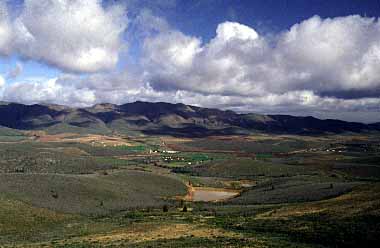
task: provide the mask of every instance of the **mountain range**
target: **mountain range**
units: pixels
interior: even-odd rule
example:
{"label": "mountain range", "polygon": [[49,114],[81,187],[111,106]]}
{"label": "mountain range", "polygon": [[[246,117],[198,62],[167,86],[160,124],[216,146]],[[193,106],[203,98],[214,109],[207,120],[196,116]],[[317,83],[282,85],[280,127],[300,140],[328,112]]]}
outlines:
{"label": "mountain range", "polygon": [[195,137],[213,135],[247,134],[257,132],[284,134],[300,134],[309,135],[313,134],[380,131],[380,123],[367,124],[328,119],[322,120],[310,116],[306,117],[283,115],[241,114],[232,111],[198,107],[189,105],[158,102],[154,103],[137,101],[137,102],[120,105],[104,103],[85,108],[76,108],[58,105],[42,104],[27,105],[15,103],[0,102],[0,126],[21,130],[45,130],[50,133],[71,132],[101,133],[105,134],[115,132],[123,134],[141,133],[148,134],[184,136]]}

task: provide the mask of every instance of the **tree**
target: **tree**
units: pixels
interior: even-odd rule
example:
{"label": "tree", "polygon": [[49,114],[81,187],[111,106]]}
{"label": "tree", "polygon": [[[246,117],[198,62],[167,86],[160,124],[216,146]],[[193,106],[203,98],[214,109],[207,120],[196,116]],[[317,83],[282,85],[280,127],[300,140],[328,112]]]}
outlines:
{"label": "tree", "polygon": [[52,190],[51,192],[51,196],[55,199],[59,198],[58,197],[58,193]]}
{"label": "tree", "polygon": [[182,212],[187,212],[187,206],[185,204],[182,210]]}

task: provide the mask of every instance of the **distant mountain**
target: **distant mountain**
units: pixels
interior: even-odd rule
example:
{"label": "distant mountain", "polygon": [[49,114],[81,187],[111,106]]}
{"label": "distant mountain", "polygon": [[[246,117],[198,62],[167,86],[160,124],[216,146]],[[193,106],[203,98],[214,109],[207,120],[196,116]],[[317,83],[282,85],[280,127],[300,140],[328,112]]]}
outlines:
{"label": "distant mountain", "polygon": [[373,129],[375,129],[380,130],[380,122],[375,123],[369,124],[369,126]]}
{"label": "distant mountain", "polygon": [[246,134],[254,132],[301,134],[311,134],[380,131],[380,123],[367,125],[360,123],[348,122],[337,120],[322,120],[312,117],[299,117],[284,115],[239,114],[232,111],[197,107],[183,104],[173,104],[160,102],[154,103],[140,101],[121,105],[107,104],[98,104],[88,108],[74,108],[57,105],[47,105],[43,104],[27,105],[12,103],[0,103],[0,125],[14,129],[25,130],[45,130],[52,133],[66,132],[105,133],[117,132],[127,134],[138,133],[183,136],[195,136],[239,134]]}

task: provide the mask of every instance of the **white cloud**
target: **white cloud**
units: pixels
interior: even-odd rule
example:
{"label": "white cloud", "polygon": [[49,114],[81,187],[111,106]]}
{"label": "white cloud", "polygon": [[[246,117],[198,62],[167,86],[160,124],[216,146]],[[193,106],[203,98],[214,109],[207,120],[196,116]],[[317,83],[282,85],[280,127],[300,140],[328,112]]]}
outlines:
{"label": "white cloud", "polygon": [[[120,104],[137,100],[154,101],[179,102],[207,107],[229,108],[238,111],[268,113],[314,114],[318,116],[334,116],[334,113],[346,113],[344,118],[354,120],[357,112],[380,113],[380,20],[355,16],[326,19],[322,19],[316,16],[295,25],[289,29],[270,38],[259,34],[252,28],[235,22],[226,22],[218,25],[215,37],[206,43],[198,37],[190,36],[172,28],[165,20],[153,16],[147,11],[143,11],[134,24],[141,27],[142,31],[139,35],[145,39],[142,43],[142,56],[137,64],[127,66],[126,70],[121,72],[95,73],[86,77],[75,75],[64,75],[56,79],[14,83],[3,87],[3,99],[28,103],[47,102],[79,106],[88,106],[96,103],[107,102]],[[70,49],[58,47],[64,53]],[[373,121],[380,121],[374,114]]]}
{"label": "white cloud", "polygon": [[218,26],[216,31],[218,39],[219,39],[224,42],[227,42],[235,39],[245,41],[250,40],[252,41],[257,39],[258,35],[255,30],[254,30],[247,26],[234,22],[225,22]]}
{"label": "white cloud", "polygon": [[[278,35],[274,41],[259,35],[251,28],[238,23],[226,22],[219,25],[216,31],[216,37],[206,44],[202,44],[198,38],[184,35],[178,31],[166,31],[145,40],[145,56],[144,61],[153,87],[160,89],[181,89],[214,94],[255,96],[270,93],[283,94],[290,91],[310,90],[318,94],[333,91],[342,91],[369,90],[380,87],[380,22],[376,19],[357,16],[351,16],[328,19],[322,19],[316,16],[301,23]],[[187,62],[182,64],[179,58]]]}
{"label": "white cloud", "polygon": [[0,89],[5,86],[5,80],[0,74]]}
{"label": "white cloud", "polygon": [[92,104],[95,102],[95,98],[94,94],[91,90],[81,89],[77,89],[72,86],[64,86],[57,83],[57,78],[53,78],[51,79],[46,79],[42,81],[26,82],[19,82],[7,85],[3,90],[3,100],[11,102],[20,102],[28,104],[39,103],[54,103],[66,105],[73,105],[74,102],[76,106],[87,106]]}
{"label": "white cloud", "polygon": [[7,8],[4,2],[0,2],[0,54],[7,55],[10,53],[11,49],[12,30],[10,22]]}
{"label": "white cloud", "polygon": [[[139,100],[146,101],[160,101],[176,103],[182,103],[206,107],[211,107],[235,110],[239,112],[274,113],[290,114],[313,115],[323,117],[334,117],[335,113],[345,113],[344,119],[349,120],[372,122],[379,121],[378,114],[380,110],[380,98],[342,99],[334,97],[321,97],[310,91],[292,91],[281,94],[269,93],[257,97],[232,95],[210,94],[203,94],[185,90],[165,91],[157,91],[135,75],[127,76],[123,73],[111,75],[107,74],[97,74],[84,78],[74,75],[63,75],[59,78],[45,79],[37,79],[5,85],[2,89],[3,93],[2,100],[13,102],[20,102],[28,104],[39,103],[53,103],[79,107],[89,106],[99,103],[111,103],[122,104]],[[357,113],[372,113],[372,116],[366,116],[366,120],[356,119]]]}
{"label": "white cloud", "polygon": [[123,46],[121,39],[121,35],[127,27],[127,20],[124,7],[120,5],[112,5],[106,9],[102,7],[101,1],[97,0],[62,0],[58,1],[42,0],[25,0],[22,12],[12,23],[12,30],[9,29],[9,22],[0,19],[0,31],[6,34],[13,32],[11,43],[13,47],[9,48],[9,38],[4,41],[0,37],[0,48],[9,53],[10,49],[24,57],[35,60],[42,61],[55,66],[64,70],[78,72],[95,72],[101,70],[107,70],[113,68],[118,61],[118,55]]}
{"label": "white cloud", "polygon": [[143,63],[144,69],[151,73],[157,73],[159,76],[167,78],[169,81],[171,76],[173,76],[173,81],[177,81],[180,80],[174,77],[181,76],[179,73],[185,73],[192,68],[194,59],[197,54],[201,52],[200,46],[201,42],[198,38],[193,37],[189,37],[177,31],[171,31],[160,34],[158,37],[152,38],[147,38],[144,43],[144,52]]}
{"label": "white cloud", "polygon": [[365,18],[358,16],[339,17],[331,19],[323,19],[316,16],[294,26],[282,36],[277,48],[277,53],[281,56],[283,61],[287,61],[285,68],[288,71],[295,71],[302,72],[309,75],[305,80],[300,80],[301,87],[307,87],[316,91],[321,92],[328,90],[336,90],[367,89],[380,86],[380,76],[378,64],[380,60],[380,22],[373,18]]}
{"label": "white cloud", "polygon": [[217,36],[208,43],[202,46],[200,38],[194,37],[189,37],[177,31],[168,31],[149,38],[145,40],[144,47],[145,51],[143,61],[144,68],[149,76],[149,80],[156,89],[179,89],[206,93],[229,94],[252,94],[253,92],[260,93],[260,87],[248,77],[251,64],[264,58],[263,55],[267,48],[263,39],[259,37],[255,31],[247,26],[236,23],[227,22],[219,25],[217,29]]}

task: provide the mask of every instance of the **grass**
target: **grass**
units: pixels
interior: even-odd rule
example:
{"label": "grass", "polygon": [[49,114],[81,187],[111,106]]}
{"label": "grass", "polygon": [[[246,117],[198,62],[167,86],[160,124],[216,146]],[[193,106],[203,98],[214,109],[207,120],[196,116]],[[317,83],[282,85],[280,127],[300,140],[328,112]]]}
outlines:
{"label": "grass", "polygon": [[67,123],[61,123],[54,125],[44,129],[48,134],[72,133],[81,134],[110,134],[113,132],[105,126],[101,125],[96,125],[87,127],[83,127],[71,125]]}
{"label": "grass", "polygon": [[147,150],[147,147],[143,145],[138,145],[134,146],[120,146],[114,147],[114,149],[126,151],[133,152],[143,152]]}
{"label": "grass", "polygon": [[333,168],[334,169],[345,174],[349,177],[355,178],[358,179],[367,179],[380,180],[380,166],[372,165],[357,164],[353,163],[352,164],[346,163],[341,163],[334,165]]}
{"label": "grass", "polygon": [[[138,209],[126,213],[122,212],[100,219],[95,219],[99,226],[89,223],[90,228],[72,237],[68,235],[55,236],[55,241],[45,242],[41,237],[42,243],[28,244],[32,247],[165,247],[307,247],[375,247],[378,241],[380,205],[379,198],[379,184],[372,184],[358,187],[350,193],[334,198],[322,201],[292,204],[283,204],[256,206],[246,205],[242,206],[211,204],[194,204],[192,212],[182,213],[172,207],[167,214],[159,210],[145,211]],[[58,228],[49,231],[48,241],[59,232]],[[87,219],[75,219],[80,223],[87,223]],[[73,223],[70,219],[64,221],[64,223]],[[58,225],[52,222],[53,227]]]}
{"label": "grass", "polygon": [[302,242],[315,243],[335,247],[374,247],[379,243],[380,219],[380,211],[379,184],[371,184],[357,188],[350,193],[334,198],[322,201],[299,204],[285,205],[286,206],[275,205],[262,212],[256,210],[256,213],[251,215],[233,214],[225,214],[229,217],[222,218],[215,221],[216,225],[225,227],[232,230],[236,229],[250,233],[260,232],[269,233],[279,233],[290,236],[292,240]]}
{"label": "grass", "polygon": [[183,146],[188,147],[193,147],[198,149],[209,150],[234,151],[238,152],[255,153],[267,154],[276,153],[281,153],[290,152],[295,150],[299,150],[307,148],[311,148],[319,146],[321,144],[318,142],[308,142],[301,139],[286,139],[282,140],[266,139],[255,141],[232,139],[199,139],[184,143]]}
{"label": "grass", "polygon": [[355,158],[347,159],[346,159],[341,162],[352,163],[360,164],[371,165],[380,165],[380,156],[379,156],[373,155],[375,156],[368,156]]}
{"label": "grass", "polygon": [[[285,137],[281,136],[259,139],[237,137],[198,139],[182,141],[181,145],[195,148],[168,156],[185,158],[185,162],[192,161],[191,165],[172,162],[162,167],[151,164],[159,158],[145,152],[151,148],[161,149],[162,137],[135,137],[127,140],[135,146],[125,148],[92,146],[73,142],[57,142],[51,143],[28,141],[17,143],[2,143],[0,147],[0,246],[11,247],[376,247],[379,241],[380,225],[380,183],[374,183],[377,177],[376,163],[380,153],[373,151],[367,154],[351,151],[349,155],[317,151],[311,152],[304,148],[320,144],[323,149],[350,137],[314,138]],[[190,181],[195,186],[242,189],[240,196],[225,202],[211,203],[180,202],[173,197],[187,194],[187,189],[184,183]],[[277,152],[299,150],[300,152],[282,155]],[[375,147],[379,140],[372,137],[370,141]],[[255,161],[249,153],[259,154]],[[240,186],[244,181],[252,186]],[[162,212],[165,204],[169,212]],[[184,204],[189,211],[182,212]],[[169,168],[175,165],[182,168]]]}
{"label": "grass", "polygon": [[21,141],[27,138],[26,137],[23,133],[22,133],[16,130],[9,128],[0,126],[0,142],[14,142]]}
{"label": "grass", "polygon": [[233,203],[242,205],[249,204],[265,204],[286,203],[303,202],[320,200],[337,196],[350,191],[356,186],[360,185],[360,183],[348,182],[326,182],[304,181],[298,181],[294,180],[286,182],[276,182],[276,181],[252,189],[242,193],[242,195],[232,200]]}
{"label": "grass", "polygon": [[163,198],[186,194],[186,189],[182,182],[171,177],[136,171],[123,171],[108,175],[73,176],[67,175],[27,174],[6,174],[0,175],[0,189],[3,196],[12,199],[21,200],[38,207],[46,208],[60,212],[75,213],[86,215],[98,215],[126,209],[130,208],[160,206],[164,204]]}
{"label": "grass", "polygon": [[18,172],[29,173],[48,173],[83,174],[95,172],[97,170],[111,169],[113,164],[105,164],[95,159],[79,146],[67,146],[67,144],[61,144],[57,143],[53,144],[49,144],[29,142],[23,142],[25,143],[7,144],[3,144],[0,148],[0,171],[8,173]]}
{"label": "grass", "polygon": [[129,161],[124,159],[120,159],[113,157],[94,157],[96,163],[102,164],[113,167],[114,168],[124,167],[129,165],[132,163]]}
{"label": "grass", "polygon": [[296,166],[281,164],[274,163],[258,160],[254,160],[250,158],[234,158],[228,160],[211,162],[207,164],[200,166],[194,167],[191,169],[191,173],[200,176],[206,176],[236,178],[253,178],[262,176],[271,177],[291,176],[303,174],[314,174],[318,172],[314,169],[301,166]]}
{"label": "grass", "polygon": [[93,232],[98,232],[105,231],[115,226],[110,223],[96,222],[82,216],[59,213],[47,209],[34,207],[23,202],[0,197],[0,244],[19,244],[44,241],[45,240],[62,239],[76,235],[87,235]]}
{"label": "grass", "polygon": [[[226,230],[222,228],[215,228],[213,225],[188,223],[182,220],[173,221],[168,219],[165,223],[147,220],[143,223],[132,223],[128,226],[115,228],[113,231],[103,232],[96,234],[85,234],[80,237],[75,237],[57,241],[37,243],[35,245],[29,244],[32,247],[44,247],[42,246],[55,247],[320,247],[322,246],[292,241],[289,237],[279,234],[271,235],[259,233],[253,235],[236,231]],[[172,214],[169,218],[176,218]]]}

